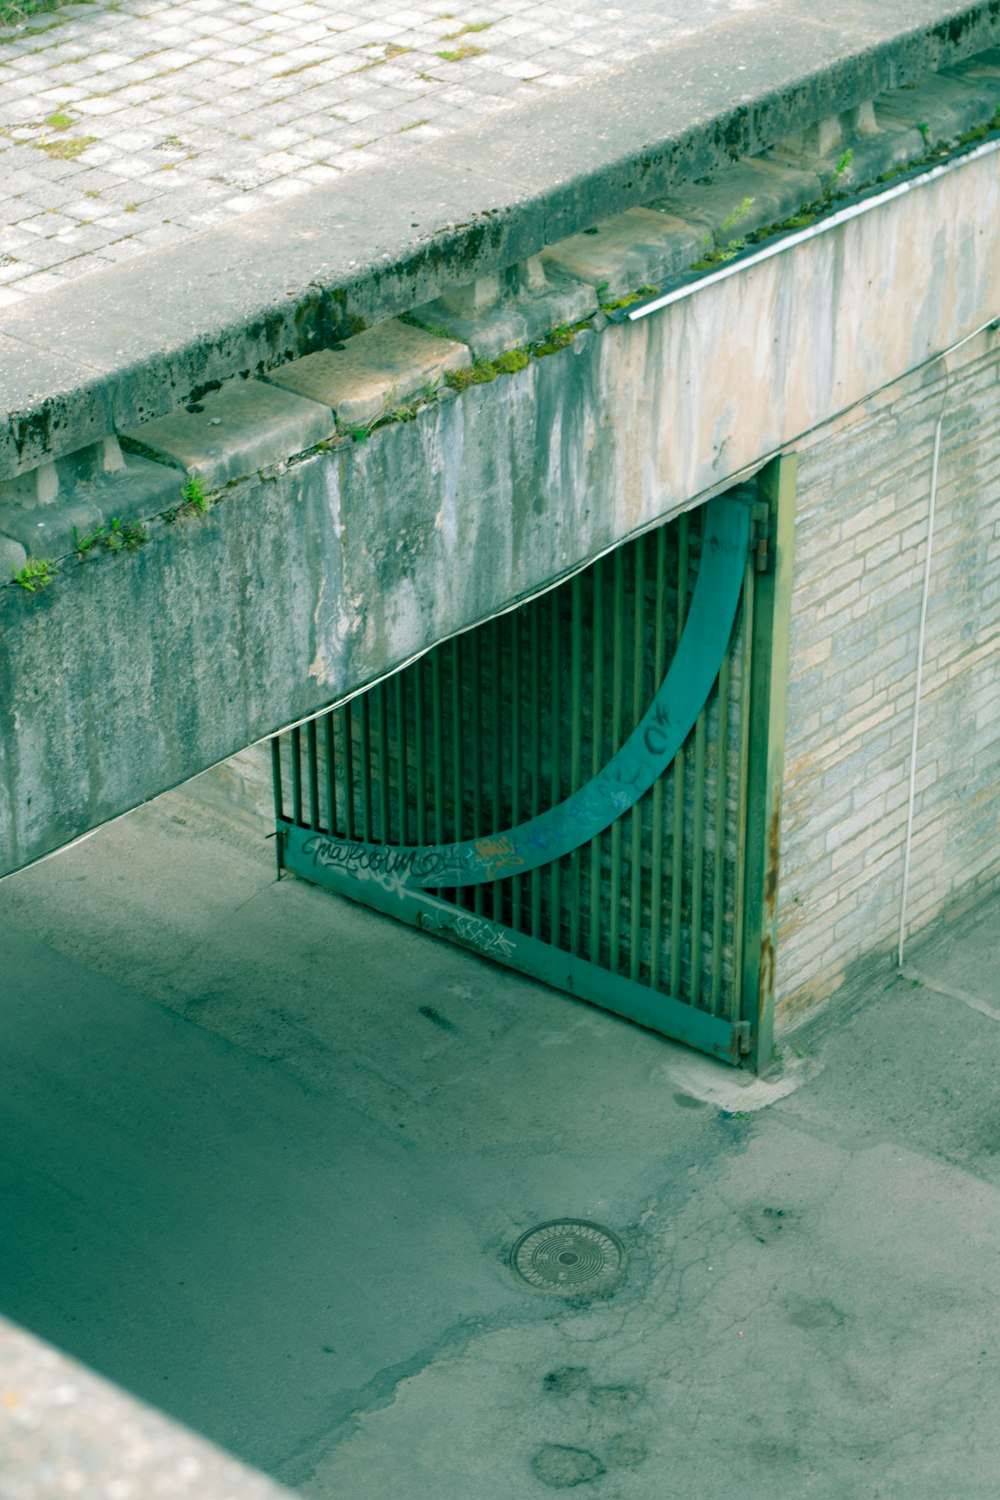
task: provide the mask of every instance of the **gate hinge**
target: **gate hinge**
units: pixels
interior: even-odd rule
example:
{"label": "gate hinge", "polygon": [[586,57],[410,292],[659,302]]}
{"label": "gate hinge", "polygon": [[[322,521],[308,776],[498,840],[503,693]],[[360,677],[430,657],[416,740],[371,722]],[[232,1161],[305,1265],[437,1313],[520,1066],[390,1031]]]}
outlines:
{"label": "gate hinge", "polygon": [[744,1021],[733,1024],[734,1038],[739,1056],[750,1055],[751,1045],[750,1022]]}
{"label": "gate hinge", "polygon": [[768,573],[773,567],[773,554],[770,538],[770,515],[768,507],[762,503],[754,504],[752,520],[752,549],[754,557],[754,568],[757,573]]}

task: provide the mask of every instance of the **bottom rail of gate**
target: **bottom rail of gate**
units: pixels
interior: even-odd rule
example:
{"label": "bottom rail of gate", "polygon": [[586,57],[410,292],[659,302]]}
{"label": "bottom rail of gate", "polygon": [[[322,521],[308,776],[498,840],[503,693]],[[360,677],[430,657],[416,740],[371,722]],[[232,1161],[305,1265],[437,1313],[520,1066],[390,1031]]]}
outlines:
{"label": "bottom rail of gate", "polygon": [[418,929],[445,938],[477,954],[714,1057],[735,1064],[749,1051],[749,1024],[718,1017],[590,963],[560,949],[430,895],[411,891],[376,877],[365,881],[317,863],[304,830],[289,829],[282,855],[283,868]]}

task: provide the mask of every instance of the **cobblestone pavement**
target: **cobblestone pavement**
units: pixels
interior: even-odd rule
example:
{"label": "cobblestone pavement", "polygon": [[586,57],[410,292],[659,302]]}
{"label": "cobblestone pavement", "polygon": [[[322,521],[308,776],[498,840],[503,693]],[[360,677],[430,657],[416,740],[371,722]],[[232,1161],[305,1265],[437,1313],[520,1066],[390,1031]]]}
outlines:
{"label": "cobblestone pavement", "polygon": [[350,10],[341,0],[112,0],[69,5],[0,34],[0,307],[318,185],[524,101],[583,80],[764,0],[655,0],[610,7],[599,0],[500,0],[496,4],[438,0],[426,7],[399,0],[371,0]]}

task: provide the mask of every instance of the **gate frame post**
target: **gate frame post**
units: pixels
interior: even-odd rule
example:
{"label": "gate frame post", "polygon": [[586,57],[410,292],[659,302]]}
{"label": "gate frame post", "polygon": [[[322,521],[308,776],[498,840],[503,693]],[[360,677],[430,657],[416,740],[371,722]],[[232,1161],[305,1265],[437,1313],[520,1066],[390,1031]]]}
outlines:
{"label": "gate frame post", "polygon": [[276,880],[281,881],[284,868],[283,852],[286,835],[282,794],[281,757],[280,736],[276,734],[270,739],[275,822],[275,834]]}
{"label": "gate frame post", "polygon": [[749,1024],[751,1068],[760,1075],[768,1071],[773,1061],[775,952],[777,933],[781,803],[782,799],[796,497],[797,456],[793,451],[772,459],[758,475],[758,500],[767,506],[767,562],[756,578],[753,625],[749,755],[747,797],[745,893],[741,988],[741,1019]]}

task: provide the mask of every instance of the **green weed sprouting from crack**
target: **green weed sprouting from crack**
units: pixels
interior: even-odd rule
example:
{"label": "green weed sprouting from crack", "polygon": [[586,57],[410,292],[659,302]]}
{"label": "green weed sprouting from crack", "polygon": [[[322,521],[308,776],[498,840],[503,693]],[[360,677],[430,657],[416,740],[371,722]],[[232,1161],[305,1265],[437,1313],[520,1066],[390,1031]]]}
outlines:
{"label": "green weed sprouting from crack", "polygon": [[[631,306],[658,294],[661,288],[645,283],[634,291],[619,298],[600,302],[600,310],[606,314]],[[609,283],[602,283],[597,289],[599,296],[601,291],[607,289]]]}
{"label": "green weed sprouting from crack", "polygon": [[[715,268],[722,262],[733,259],[742,249],[763,243],[777,236],[810,227],[830,213],[832,200],[844,194],[846,176],[854,160],[854,150],[848,147],[837,160],[818,198],[806,204],[787,218],[760,226],[742,238],[732,240],[718,250],[703,255],[688,267],[689,272],[704,272]],[[875,176],[867,186],[885,185],[924,166],[948,157],[958,148],[976,144],[1000,129],[1000,103],[989,120],[962,133],[951,141],[930,145],[930,131],[926,125],[917,125],[929,147],[922,156],[890,168]],[[601,304],[602,311],[609,312],[640,299],[636,293],[630,298]],[[737,223],[747,200],[722,223],[720,230]],[[860,192],[866,185],[862,182],[853,185]]]}
{"label": "green weed sprouting from crack", "polygon": [[58,9],[65,0],[0,0],[0,25],[7,26],[23,21],[32,15],[50,13]]}
{"label": "green weed sprouting from crack", "polygon": [[148,541],[148,534],[144,526],[137,522],[124,522],[115,516],[111,521],[102,541],[105,548],[112,552],[137,549]]}
{"label": "green weed sprouting from crack", "polygon": [[847,148],[837,161],[831,175],[823,187],[821,196],[823,202],[828,203],[834,195],[850,168],[854,157],[853,148]]}
{"label": "green weed sprouting from crack", "polygon": [[434,54],[447,62],[458,62],[483,54],[484,49],[464,42],[460,47],[452,50],[439,50]]}
{"label": "green weed sprouting from crack", "polygon": [[421,394],[401,402],[398,397],[398,387],[394,385],[373,414],[362,422],[338,422],[338,432],[341,437],[348,437],[359,443],[366,442],[374,430],[385,425],[412,420],[418,411],[433,395],[433,383],[427,381]]}
{"label": "green weed sprouting from crack", "polygon": [[530,348],[531,354],[537,358],[542,358],[559,351],[572,343],[578,329],[561,324],[553,328],[545,338],[532,344]]}
{"label": "green weed sprouting from crack", "polygon": [[164,513],[164,519],[172,521],[180,514],[206,513],[209,507],[209,497],[205,490],[203,481],[198,475],[185,482],[181,489],[180,494],[181,504],[174,510]]}
{"label": "green weed sprouting from crack", "polygon": [[123,522],[120,518],[114,517],[107,527],[100,525],[90,532],[82,536],[73,527],[74,548],[78,556],[85,557],[100,545],[112,553],[124,550],[135,550],[149,540],[145,526],[138,522]]}
{"label": "green weed sprouting from crack", "polygon": [[490,360],[478,360],[472,365],[445,375],[445,384],[460,393],[474,385],[490,383],[502,374],[514,374],[526,368],[533,359],[543,358],[569,346],[580,332],[593,326],[589,318],[572,325],[556,325],[547,336],[524,347],[506,351]]}
{"label": "green weed sprouting from crack", "polygon": [[739,223],[748,216],[756,200],[752,197],[746,195],[741,202],[723,221],[720,227],[720,232],[724,232]]}
{"label": "green weed sprouting from crack", "polygon": [[420,392],[410,396],[406,401],[398,398],[398,388],[394,385],[372,417],[363,423],[346,424],[339,428],[341,435],[350,436],[355,442],[365,442],[374,431],[382,427],[412,421],[424,407],[438,400],[440,380],[429,379],[424,382]]}
{"label": "green weed sprouting from crack", "polygon": [[497,372],[512,374],[528,366],[530,355],[525,349],[518,348],[498,355],[492,362]]}
{"label": "green weed sprouting from crack", "polygon": [[490,21],[481,21],[466,24],[457,30],[443,35],[441,40],[454,40],[471,33],[477,33],[482,32],[490,28],[494,23]]}
{"label": "green weed sprouting from crack", "polygon": [[[720,264],[733,260],[743,249],[763,242],[777,235],[796,231],[810,226],[830,211],[830,206],[854,159],[853,148],[847,148],[838,159],[818,199],[801,207],[796,213],[783,220],[761,226],[744,236],[736,238],[702,256],[688,267],[689,272],[703,272],[717,268]],[[746,200],[723,222],[719,229],[729,228],[744,216],[753,200]],[[883,175],[878,181],[886,180],[898,170],[910,170],[906,167]],[[997,113],[1000,123],[1000,106]],[[704,243],[710,243],[710,236]]]}
{"label": "green weed sprouting from crack", "polygon": [[448,372],[445,377],[446,385],[460,393],[466,390],[472,385],[488,383],[495,379],[498,372],[492,362],[483,360],[476,362],[471,366],[455,371]]}
{"label": "green weed sprouting from crack", "polygon": [[28,556],[24,566],[13,574],[13,582],[28,593],[36,593],[53,583],[57,570],[57,563],[50,559],[40,559]]}
{"label": "green weed sprouting from crack", "polygon": [[[810,226],[829,211],[832,200],[837,196],[854,158],[853,149],[848,148],[839,157],[818,198],[812,202],[805,204],[794,214],[782,220],[761,226],[743,236],[734,238],[719,247],[707,251],[687,268],[692,272],[708,271],[734,259],[745,248],[761,243],[777,235],[796,231]],[[732,227],[745,217],[754,199],[746,199],[720,224],[720,232]],[[910,169],[908,165],[883,174],[877,180],[881,182]],[[712,244],[712,236],[707,236],[704,243],[707,247]],[[1000,123],[1000,108],[998,108],[998,123]]]}
{"label": "green weed sprouting from crack", "polygon": [[706,271],[733,260],[746,246],[746,238],[738,237],[711,251],[696,261],[692,263],[690,269],[694,271]]}
{"label": "green weed sprouting from crack", "polygon": [[502,353],[491,360],[478,360],[471,366],[448,373],[445,378],[447,386],[459,392],[463,392],[473,385],[491,383],[500,374],[512,374],[526,367],[534,350],[519,348]]}
{"label": "green weed sprouting from crack", "polygon": [[89,554],[105,535],[105,528],[102,524],[82,537],[74,525],[73,529],[74,549],[80,557]]}
{"label": "green weed sprouting from crack", "polygon": [[78,157],[92,144],[97,140],[97,136],[89,135],[78,137],[63,137],[59,139],[47,140],[40,140],[33,143],[37,148],[45,152],[51,157],[62,160],[72,160]]}
{"label": "green weed sprouting from crack", "polygon": [[[690,270],[705,271],[732,260],[746,247],[747,241],[745,236],[732,238],[723,244],[715,245],[713,234],[708,234],[703,242],[707,252],[690,266]],[[752,208],[755,199],[748,196],[741,201],[720,224],[718,234],[722,234],[746,218]]]}

